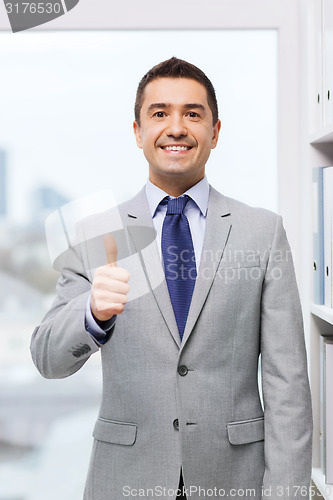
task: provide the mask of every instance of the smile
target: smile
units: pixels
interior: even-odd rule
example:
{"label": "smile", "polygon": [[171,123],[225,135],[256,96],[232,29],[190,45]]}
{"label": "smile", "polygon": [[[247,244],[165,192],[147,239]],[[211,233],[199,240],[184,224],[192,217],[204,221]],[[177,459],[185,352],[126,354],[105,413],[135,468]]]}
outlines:
{"label": "smile", "polygon": [[191,149],[191,147],[189,146],[162,146],[162,149],[168,151],[186,151]]}

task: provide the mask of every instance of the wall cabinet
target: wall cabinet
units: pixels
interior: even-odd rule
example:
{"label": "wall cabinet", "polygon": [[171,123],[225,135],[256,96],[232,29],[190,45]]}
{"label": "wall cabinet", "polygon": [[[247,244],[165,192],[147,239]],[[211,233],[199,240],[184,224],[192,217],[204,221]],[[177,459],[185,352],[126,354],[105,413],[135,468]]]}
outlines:
{"label": "wall cabinet", "polygon": [[[309,0],[302,8],[306,8],[307,26],[307,37],[308,45],[305,49],[308,56],[307,64],[308,84],[309,96],[308,94],[309,123],[306,150],[306,163],[305,167],[311,170],[315,167],[333,165],[333,0]],[[321,366],[320,353],[320,336],[327,336],[333,338],[333,309],[329,306],[314,304],[313,299],[309,309],[310,319],[309,325],[310,331],[310,377],[313,401],[314,423],[313,464],[313,480],[324,499],[333,499],[333,485],[327,485],[321,467],[321,451],[320,398],[320,370]],[[333,422],[327,422],[327,425],[333,426]]]}
{"label": "wall cabinet", "polygon": [[323,97],[322,101],[323,109],[323,126],[326,127],[332,126],[333,122],[333,0],[322,0],[322,23],[323,45],[323,87],[322,85],[323,93]]}
{"label": "wall cabinet", "polygon": [[310,112],[309,121],[310,143],[316,143],[329,142],[333,141],[332,132],[333,128],[333,0],[309,0],[308,4],[308,23],[309,39],[308,54],[311,61],[309,65],[309,100],[310,104],[309,108]]}

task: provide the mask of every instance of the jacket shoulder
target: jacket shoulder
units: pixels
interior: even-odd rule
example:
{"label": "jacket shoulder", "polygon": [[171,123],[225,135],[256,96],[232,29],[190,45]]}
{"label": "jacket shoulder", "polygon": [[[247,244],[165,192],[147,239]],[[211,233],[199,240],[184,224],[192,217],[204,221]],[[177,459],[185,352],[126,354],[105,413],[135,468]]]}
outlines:
{"label": "jacket shoulder", "polygon": [[274,212],[264,208],[260,207],[254,207],[247,204],[243,202],[230,197],[228,197],[219,192],[215,188],[210,187],[210,194],[214,201],[218,201],[225,206],[224,207],[228,209],[229,213],[232,217],[246,222],[250,220],[255,221],[261,221],[262,223],[266,222],[266,223],[275,225],[277,221],[281,216]]}

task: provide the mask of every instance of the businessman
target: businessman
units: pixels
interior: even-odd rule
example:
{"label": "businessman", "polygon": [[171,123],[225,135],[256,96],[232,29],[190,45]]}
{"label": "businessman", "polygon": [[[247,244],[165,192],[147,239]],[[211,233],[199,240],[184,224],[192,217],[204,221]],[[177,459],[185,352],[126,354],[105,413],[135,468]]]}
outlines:
{"label": "businessman", "polygon": [[[220,194],[209,185],[205,173],[206,162],[217,143],[220,129],[215,91],[209,79],[199,68],[173,57],[153,67],[141,80],[136,95],[134,131],[138,147],[142,149],[148,163],[149,181],[136,197],[113,210],[87,219],[80,224],[81,241],[69,249],[63,259],[62,275],[57,286],[58,295],[51,309],[33,334],[31,346],[33,360],[42,375],[48,378],[66,377],[77,371],[95,351],[101,350],[103,374],[103,399],[94,431],[94,442],[84,500],[119,500],[123,498],[206,499],[210,498],[303,499],[310,492],[312,419],[301,311],[290,251],[280,216],[263,209],[253,208]],[[258,390],[258,360],[261,353],[263,407]],[[124,231],[112,231],[115,216],[120,217]],[[103,227],[100,236],[90,237],[92,228]]]}

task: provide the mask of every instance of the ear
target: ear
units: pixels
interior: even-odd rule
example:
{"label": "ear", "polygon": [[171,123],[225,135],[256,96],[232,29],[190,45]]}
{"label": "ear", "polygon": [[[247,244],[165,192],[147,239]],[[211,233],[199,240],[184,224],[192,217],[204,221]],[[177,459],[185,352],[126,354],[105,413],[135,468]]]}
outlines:
{"label": "ear", "polygon": [[140,128],[137,122],[135,121],[134,120],[133,127],[136,139],[137,146],[142,149],[143,148],[143,144],[141,136]]}
{"label": "ear", "polygon": [[219,119],[213,128],[213,133],[211,145],[211,149],[214,149],[216,146],[218,141],[220,129],[221,129],[221,122]]}

